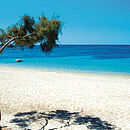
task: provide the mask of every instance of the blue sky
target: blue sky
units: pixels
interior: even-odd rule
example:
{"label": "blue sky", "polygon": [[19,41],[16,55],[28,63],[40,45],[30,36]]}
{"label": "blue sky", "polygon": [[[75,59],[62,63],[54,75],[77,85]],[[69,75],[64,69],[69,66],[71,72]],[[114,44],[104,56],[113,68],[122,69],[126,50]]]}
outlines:
{"label": "blue sky", "polygon": [[61,18],[61,19],[64,23],[63,31],[63,35],[60,38],[60,43],[63,44],[118,44],[130,44],[130,0],[0,0],[0,28],[5,28],[10,25],[12,25],[18,21],[23,14],[28,14],[35,17],[35,18],[39,16],[43,13],[49,18],[55,13],[56,14],[62,17]]}

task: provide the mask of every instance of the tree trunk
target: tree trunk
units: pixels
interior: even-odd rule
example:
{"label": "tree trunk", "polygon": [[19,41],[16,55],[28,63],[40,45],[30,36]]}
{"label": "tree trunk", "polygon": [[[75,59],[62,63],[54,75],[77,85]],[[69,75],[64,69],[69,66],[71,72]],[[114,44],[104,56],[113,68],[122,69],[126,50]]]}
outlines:
{"label": "tree trunk", "polygon": [[0,53],[2,53],[2,52],[9,44],[10,43],[16,39],[14,38],[11,39],[3,45],[1,49],[0,48]]}
{"label": "tree trunk", "polygon": [[[0,55],[2,52],[9,44],[10,43],[16,39],[19,39],[18,35],[17,37],[15,37],[11,39],[3,45],[1,49],[0,50]],[[27,37],[31,36],[35,34],[35,32],[33,32],[31,33],[26,35],[21,38],[22,39],[26,38]]]}

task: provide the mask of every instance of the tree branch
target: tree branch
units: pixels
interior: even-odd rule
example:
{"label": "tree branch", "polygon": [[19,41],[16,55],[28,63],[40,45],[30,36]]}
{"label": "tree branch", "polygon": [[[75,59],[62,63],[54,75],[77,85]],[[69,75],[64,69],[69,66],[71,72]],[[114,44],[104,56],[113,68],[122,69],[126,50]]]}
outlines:
{"label": "tree branch", "polygon": [[15,37],[9,40],[9,41],[4,44],[0,50],[0,53],[2,53],[2,52],[9,44],[10,43],[15,40]]}
{"label": "tree branch", "polygon": [[26,35],[21,38],[24,38],[28,37],[34,34],[36,32],[32,32],[32,33]]}
{"label": "tree branch", "polygon": [[[19,39],[18,35],[17,37],[12,38],[7,42],[4,44],[0,50],[0,55],[2,52],[9,44],[10,43],[16,39]],[[21,38],[22,39],[30,36],[34,34],[36,32],[32,32],[32,33],[26,35]],[[27,46],[28,46],[28,45],[27,44]]]}

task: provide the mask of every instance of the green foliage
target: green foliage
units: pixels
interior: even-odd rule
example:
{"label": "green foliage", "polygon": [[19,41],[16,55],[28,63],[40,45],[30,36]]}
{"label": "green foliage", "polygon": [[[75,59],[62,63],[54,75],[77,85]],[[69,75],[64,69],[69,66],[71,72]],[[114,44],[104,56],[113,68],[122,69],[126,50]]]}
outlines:
{"label": "green foliage", "polygon": [[59,21],[55,19],[48,20],[43,14],[40,18],[39,16],[39,21],[36,25],[36,28],[37,36],[39,40],[41,47],[43,51],[47,52],[51,51],[53,47],[57,47],[58,45],[57,46],[56,41],[58,41],[58,36],[60,32],[61,34],[61,31],[62,23]]}
{"label": "green foliage", "polygon": [[0,40],[1,44],[4,44],[6,41],[7,37],[6,32],[2,29],[0,29]]}
{"label": "green foliage", "polygon": [[30,16],[26,15],[24,15],[21,19],[19,25],[18,23],[10,27],[9,27],[5,30],[0,29],[0,42],[3,44],[7,44],[5,43],[11,39],[11,38],[15,38],[14,39],[10,44],[13,46],[19,46],[23,48],[25,46],[26,46],[32,49],[36,44],[40,43],[41,48],[43,52],[50,52],[53,48],[58,46],[57,41],[59,40],[58,37],[62,30],[62,23],[57,18],[53,18],[49,20],[48,18],[43,15],[40,17],[39,18],[37,22],[35,22],[34,18]]}
{"label": "green foliage", "polygon": [[35,21],[33,17],[27,16],[23,16],[22,19],[23,26],[25,27],[26,31],[29,31],[27,32],[32,33],[34,30]]}

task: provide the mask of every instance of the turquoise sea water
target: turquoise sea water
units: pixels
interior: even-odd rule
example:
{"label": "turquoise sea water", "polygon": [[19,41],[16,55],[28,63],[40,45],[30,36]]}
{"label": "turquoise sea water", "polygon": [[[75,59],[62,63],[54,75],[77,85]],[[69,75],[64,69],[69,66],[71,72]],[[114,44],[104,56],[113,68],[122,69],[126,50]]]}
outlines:
{"label": "turquoise sea water", "polygon": [[[2,65],[18,67],[38,68],[43,69],[55,70],[70,71],[75,72],[96,73],[109,73],[122,74],[126,74],[130,75],[130,45],[62,45],[58,48],[55,48],[50,55],[45,55],[41,50],[39,46],[37,46],[32,50],[25,48],[24,51],[17,49],[5,49],[5,50],[0,56],[0,64],[2,67]],[[16,59],[20,59],[24,62],[18,63],[14,62]]]}

